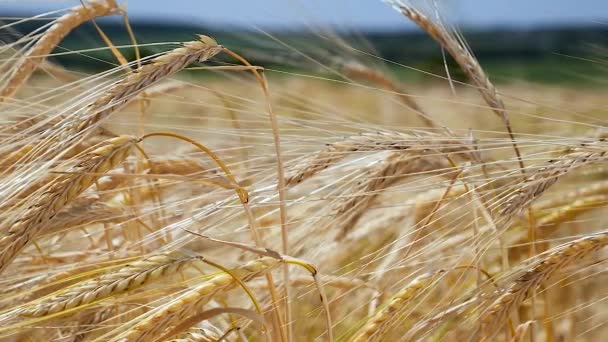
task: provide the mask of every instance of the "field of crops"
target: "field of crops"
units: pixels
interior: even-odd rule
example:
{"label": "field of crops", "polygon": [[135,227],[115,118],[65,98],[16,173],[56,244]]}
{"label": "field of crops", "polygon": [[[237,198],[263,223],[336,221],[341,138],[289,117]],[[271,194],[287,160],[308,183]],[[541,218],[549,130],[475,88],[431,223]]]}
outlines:
{"label": "field of crops", "polygon": [[[251,48],[238,52],[202,32],[192,32],[192,42],[147,44],[159,52],[140,59],[136,32],[125,31],[133,40],[121,49],[99,28],[99,49],[111,54],[113,67],[95,73],[54,62],[69,31],[98,18],[126,14],[113,0],[96,0],[52,15],[47,25],[1,46],[0,117],[0,341],[600,341],[608,334],[607,271],[608,156],[606,91],[602,86],[528,83],[503,70],[502,82],[495,86],[456,29],[435,18],[431,9],[400,1],[387,1],[407,20],[413,21],[441,47],[453,71],[409,69],[376,56],[353,53],[335,36],[335,49],[301,51],[284,46],[291,56],[283,70],[252,65],[247,61],[269,58]],[[400,78],[398,70],[416,74],[425,81]],[[602,80],[601,70],[585,77]],[[92,59],[85,50],[69,52]],[[605,64],[600,58],[579,63]]]}

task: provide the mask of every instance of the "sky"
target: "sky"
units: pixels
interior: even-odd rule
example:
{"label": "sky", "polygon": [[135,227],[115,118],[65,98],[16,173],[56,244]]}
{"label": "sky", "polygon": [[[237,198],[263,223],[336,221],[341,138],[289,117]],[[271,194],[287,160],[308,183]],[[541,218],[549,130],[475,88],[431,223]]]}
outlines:
{"label": "sky", "polygon": [[[126,4],[130,18],[166,21],[179,21],[202,25],[206,24],[235,25],[247,27],[278,28],[292,28],[309,25],[330,25],[346,29],[396,29],[413,26],[381,0],[192,0],[128,0]],[[449,12],[449,18],[463,25],[477,27],[501,26],[524,27],[558,24],[590,24],[600,22],[608,24],[608,0],[436,0]],[[36,13],[78,5],[79,1],[51,0],[44,1],[22,0],[0,0],[0,13],[10,13],[14,10]]]}

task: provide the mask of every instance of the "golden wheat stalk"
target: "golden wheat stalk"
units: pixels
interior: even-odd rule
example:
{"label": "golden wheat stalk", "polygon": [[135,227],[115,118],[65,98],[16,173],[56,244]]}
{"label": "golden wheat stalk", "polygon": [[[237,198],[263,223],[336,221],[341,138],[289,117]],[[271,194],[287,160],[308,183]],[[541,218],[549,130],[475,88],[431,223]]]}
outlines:
{"label": "golden wheat stalk", "polygon": [[101,1],[92,1],[80,6],[75,7],[69,12],[58,18],[55,22],[44,34],[17,62],[12,68],[7,82],[0,90],[0,102],[12,97],[29,78],[39,65],[45,61],[45,59],[70,32],[80,25],[97,17],[112,15],[118,12],[118,9],[115,0],[103,0]]}
{"label": "golden wheat stalk", "polygon": [[72,174],[60,175],[31,196],[32,200],[26,201],[25,208],[14,208],[18,213],[15,218],[5,219],[0,225],[0,231],[4,235],[0,240],[0,272],[4,270],[19,252],[47,228],[51,219],[55,217],[60,210],[75,199],[83,192],[92,185],[99,176],[92,176],[87,173],[101,174],[108,171],[126,159],[137,140],[130,136],[122,136],[117,138],[109,139],[94,150],[82,156],[71,170]]}

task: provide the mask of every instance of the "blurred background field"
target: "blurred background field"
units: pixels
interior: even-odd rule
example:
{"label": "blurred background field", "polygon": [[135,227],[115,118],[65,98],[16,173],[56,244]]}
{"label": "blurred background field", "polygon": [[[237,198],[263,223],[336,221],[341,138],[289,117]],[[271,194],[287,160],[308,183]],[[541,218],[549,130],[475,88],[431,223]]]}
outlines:
{"label": "blurred background field", "polygon": [[[361,8],[370,7],[369,14],[373,19],[356,24],[350,16],[365,17],[365,12],[337,1],[331,6],[315,0],[307,4],[296,1],[279,4],[272,1],[256,15],[247,12],[255,5],[237,1],[230,5],[210,4],[208,8],[188,1],[175,3],[175,9],[165,16],[159,2],[135,2],[132,6],[130,23],[136,33],[142,56],[147,56],[165,50],[159,43],[188,41],[196,33],[203,32],[236,51],[246,53],[253,63],[272,69],[295,72],[302,71],[309,73],[320,67],[302,57],[307,54],[313,59],[318,58],[317,54],[347,54],[382,65],[404,81],[426,81],[425,72],[446,77],[443,57],[440,47],[427,35],[399,18],[384,3],[371,1],[363,2]],[[499,4],[486,4],[476,11],[466,10],[477,5],[472,2],[454,3],[447,1],[438,5],[453,18],[460,14],[459,27],[471,48],[493,80],[500,83],[521,81],[582,86],[604,86],[606,82],[599,73],[606,71],[606,65],[601,60],[608,41],[608,27],[601,22],[601,10],[605,5],[592,1],[576,7],[564,2],[541,1],[527,7],[528,13],[516,13],[527,6],[522,2],[514,2],[508,12]],[[110,51],[87,51],[98,47],[103,43],[92,24],[87,22],[70,33],[50,60],[81,70],[97,71],[109,68],[116,63]],[[16,23],[0,31],[0,38],[7,43],[36,30],[54,17],[52,12],[35,20],[23,21],[19,19],[47,10],[58,9],[78,2],[59,1],[54,4],[42,1],[0,2],[5,23]],[[98,18],[99,25],[118,47],[131,44],[125,25],[120,18]],[[460,80],[464,76],[454,65],[449,56],[445,56],[453,77]],[[221,17],[221,12],[242,7],[241,16]],[[310,9],[298,20],[290,21],[300,6]],[[288,13],[275,13],[276,19],[264,19],[264,14],[276,9]],[[133,49],[125,48],[121,51],[130,61],[135,58]],[[324,5],[344,10],[333,14],[323,12]],[[214,18],[213,11],[219,12],[220,19]]]}

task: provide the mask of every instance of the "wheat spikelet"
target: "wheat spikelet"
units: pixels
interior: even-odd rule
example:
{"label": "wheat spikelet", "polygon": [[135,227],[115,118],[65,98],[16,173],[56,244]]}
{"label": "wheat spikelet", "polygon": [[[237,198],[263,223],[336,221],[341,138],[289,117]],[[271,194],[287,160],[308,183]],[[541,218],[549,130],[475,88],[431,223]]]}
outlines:
{"label": "wheat spikelet", "polygon": [[445,273],[444,269],[435,272],[422,275],[414,279],[392,297],[384,307],[374,314],[358,332],[352,340],[354,342],[360,342],[376,340],[380,341],[390,326],[391,320],[394,319],[410,300],[414,298],[422,290],[426,289],[441,275]]}
{"label": "wheat spikelet", "polygon": [[337,217],[344,217],[340,220],[341,232],[336,239],[341,239],[346,236],[373,202],[374,198],[384,190],[407,176],[415,173],[446,169],[451,167],[448,161],[443,156],[422,156],[400,153],[398,152],[391,155],[383,162],[371,171],[369,175],[357,185],[356,195],[352,197],[337,208]]}
{"label": "wheat spikelet", "polygon": [[350,153],[357,152],[390,151],[419,151],[429,149],[439,150],[446,153],[467,153],[468,149],[457,139],[441,136],[426,132],[414,132],[414,134],[409,134],[388,132],[378,132],[374,133],[363,133],[358,135],[347,137],[343,141],[331,144],[304,162],[304,165],[295,170],[292,174],[286,177],[286,183],[289,187],[312,177],[321,171],[347,157]]}
{"label": "wheat spikelet", "polygon": [[[166,329],[179,323],[193,313],[196,312],[219,292],[228,290],[238,285],[231,275],[223,272],[214,276],[172,301],[138,320],[136,324],[127,331],[111,341],[132,342],[138,342],[151,341],[162,333]],[[248,281],[269,271],[279,263],[279,260],[274,258],[262,258],[248,263],[231,270],[232,275],[244,281]]]}
{"label": "wheat spikelet", "polygon": [[107,91],[86,108],[83,118],[76,123],[67,133],[73,133],[80,132],[102,120],[118,109],[127,104],[131,98],[145,90],[149,86],[160,80],[172,75],[187,66],[198,61],[202,62],[214,56],[222,51],[223,47],[219,45],[212,39],[206,36],[200,36],[200,40],[183,43],[182,46],[153,59],[148,63],[135,70],[134,72],[115,84]]}
{"label": "wheat spikelet", "polygon": [[510,341],[511,342],[524,342],[526,337],[526,334],[530,327],[531,326],[533,326],[534,322],[535,321],[529,321],[519,324],[515,330],[515,333]]}
{"label": "wheat spikelet", "polygon": [[535,173],[525,179],[519,188],[510,196],[506,200],[500,212],[501,215],[505,216],[518,213],[546,191],[550,187],[554,184],[563,176],[575,168],[588,164],[606,160],[606,151],[601,150],[587,152],[577,151],[569,153],[559,158],[548,161],[545,166],[540,167]]}
{"label": "wheat spikelet", "polygon": [[49,222],[62,208],[75,199],[99,178],[86,173],[105,173],[126,159],[137,140],[127,135],[108,140],[92,151],[84,155],[72,169],[74,173],[59,176],[37,192],[21,211],[16,218],[5,219],[0,226],[0,230],[4,235],[0,240],[0,272],[5,269],[8,265],[24,247],[34,239],[48,226]]}
{"label": "wheat spikelet", "polygon": [[510,313],[518,307],[529,295],[534,290],[555,273],[564,268],[575,263],[586,256],[600,249],[608,244],[608,231],[596,234],[587,236],[573,241],[565,245],[556,247],[547,253],[542,259],[531,266],[502,292],[498,296],[489,307],[482,315],[481,319],[484,339],[491,339],[498,330],[501,324],[505,323]]}
{"label": "wheat spikelet", "polygon": [[0,91],[0,101],[13,96],[28,79],[38,66],[43,63],[47,55],[74,29],[84,23],[97,17],[111,15],[117,13],[118,9],[115,0],[104,0],[102,1],[94,1],[88,2],[83,6],[74,7],[70,12],[60,17],[28,51],[25,55],[20,58],[17,63],[12,69],[7,81]]}
{"label": "wheat spikelet", "polygon": [[166,276],[175,274],[191,262],[200,259],[196,257],[176,258],[168,254],[159,254],[133,262],[117,271],[112,271],[100,277],[76,284],[56,295],[46,299],[32,307],[19,310],[18,314],[23,316],[40,317],[71,309],[80,306],[111,296],[127,292],[144,285],[160,279]]}

